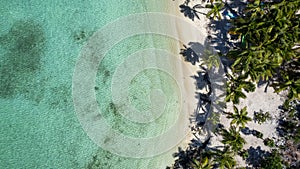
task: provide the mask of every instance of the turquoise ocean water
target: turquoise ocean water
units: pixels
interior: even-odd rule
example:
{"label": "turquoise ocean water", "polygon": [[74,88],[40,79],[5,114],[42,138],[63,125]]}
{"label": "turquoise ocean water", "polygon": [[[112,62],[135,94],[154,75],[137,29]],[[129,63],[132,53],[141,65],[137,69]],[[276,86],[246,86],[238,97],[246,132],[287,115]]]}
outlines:
{"label": "turquoise ocean water", "polygon": [[[117,18],[131,14],[143,12],[165,12],[166,4],[158,0],[152,0],[148,2],[144,0],[74,0],[70,1],[62,0],[45,1],[31,0],[1,0],[0,11],[0,152],[0,169],[23,168],[99,168],[108,169],[163,168],[167,161],[172,159],[171,154],[144,159],[137,159],[120,157],[102,149],[90,140],[80,125],[75,113],[72,98],[72,74],[81,49],[88,38],[97,30]],[[109,86],[111,82],[111,76],[122,59],[139,50],[151,47],[163,49],[168,49],[170,39],[156,35],[142,35],[129,38],[117,44],[107,55],[99,67],[96,84],[102,87],[97,90],[97,100],[111,125],[127,135],[138,137],[155,136],[166,130],[166,126],[172,124],[176,117],[171,112],[164,120],[158,121],[157,125],[143,126],[125,121],[119,116],[114,114],[114,108],[111,103]],[[147,70],[136,76],[129,91],[132,104],[141,110],[147,109],[147,99],[143,100],[150,92],[149,86],[155,88],[160,88],[167,93],[170,102],[177,102],[172,85],[174,79],[168,78],[166,74],[156,71]],[[168,113],[178,109],[176,105],[167,107]],[[163,85],[157,77],[165,79]],[[136,91],[146,91],[142,93]]]}

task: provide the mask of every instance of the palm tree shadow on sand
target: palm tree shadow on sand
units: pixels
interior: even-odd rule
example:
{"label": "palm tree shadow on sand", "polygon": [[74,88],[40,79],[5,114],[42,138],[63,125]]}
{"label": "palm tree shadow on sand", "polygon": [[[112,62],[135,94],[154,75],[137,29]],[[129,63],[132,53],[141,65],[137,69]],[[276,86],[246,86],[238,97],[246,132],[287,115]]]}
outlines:
{"label": "palm tree shadow on sand", "polygon": [[[225,104],[222,100],[226,94],[224,90],[226,82],[224,78],[216,79],[221,73],[225,68],[221,66],[217,67],[214,65],[210,67],[208,61],[209,55],[205,54],[205,50],[210,48],[204,46],[209,46],[209,41],[208,39],[205,45],[195,42],[191,42],[181,50],[181,54],[185,59],[185,61],[190,62],[192,65],[199,66],[199,70],[196,75],[191,76],[195,81],[195,87],[196,89],[195,96],[198,102],[192,116],[190,117],[191,129],[194,136],[190,141],[186,149],[179,148],[177,152],[172,155],[176,158],[175,162],[171,168],[181,168],[190,169],[203,167],[212,168],[219,168],[223,165],[228,162],[229,165],[235,165],[235,161],[226,146],[214,146],[210,144],[211,139],[214,133],[224,130],[224,126],[219,123],[219,114],[224,111]],[[260,149],[260,147],[254,148],[252,147],[246,151],[250,155],[245,159],[247,164],[252,167],[257,167],[264,158],[270,154]],[[211,158],[213,156],[217,162],[213,164],[205,164],[204,161]],[[255,135],[255,130],[251,130],[248,134],[245,130],[244,134],[248,135],[250,134]],[[222,91],[217,94],[216,90]],[[201,138],[197,137],[201,134]]]}
{"label": "palm tree shadow on sand", "polygon": [[[191,118],[192,129],[193,133],[199,133],[199,129],[204,129],[209,130],[206,132],[211,132],[212,127],[208,125],[214,125],[216,130],[222,130],[222,125],[209,120],[207,119],[213,119],[216,114],[212,112],[221,112],[222,106],[214,110],[213,103],[217,96],[213,91],[216,83],[220,89],[222,85],[212,81],[213,77],[209,76],[214,74],[208,72],[211,70],[200,66],[200,71],[195,75],[191,77],[195,79],[195,84],[197,91],[195,95],[198,101],[197,106]],[[218,168],[224,158],[228,161],[231,160],[226,153],[226,147],[219,148],[210,146],[211,135],[209,133],[206,137],[201,139],[196,135],[185,150],[179,149],[177,153],[173,154],[176,160],[172,168]],[[225,18],[231,15],[229,13],[239,15],[244,12],[243,10],[245,6],[244,2],[236,1],[230,1],[222,12],[223,18],[219,20],[211,20],[208,26],[210,35],[207,40],[214,49],[225,55],[228,53],[229,49],[233,49],[242,44],[240,41],[241,35],[236,32],[231,32],[231,26],[229,20]],[[194,65],[202,61],[203,57],[205,58],[204,49],[205,51],[205,44],[204,46],[196,42],[191,42],[180,51],[186,61]],[[260,168],[261,164],[263,160],[273,155],[273,151],[272,153],[263,150],[259,147],[251,147],[245,151],[249,154],[245,160],[246,164],[252,168]],[[185,16],[194,21],[194,19],[199,18],[197,11],[200,7],[196,5],[192,7],[189,2],[191,0],[185,0],[185,3],[179,6],[180,10]],[[218,162],[212,166],[205,166],[199,165],[199,162],[204,165],[206,157],[207,158],[211,157],[217,154],[222,156],[217,156]],[[227,68],[234,62],[225,57],[221,56],[220,59],[224,66],[224,71],[226,72]],[[254,136],[259,137],[261,133],[255,130],[250,130],[249,128],[241,131],[246,135],[252,134]],[[267,81],[260,81],[258,85],[259,86],[270,83]],[[201,54],[195,51],[200,48]],[[278,129],[282,132],[282,129]]]}
{"label": "palm tree shadow on sand", "polygon": [[[223,104],[217,103],[223,97],[225,93],[223,89],[224,89],[225,85],[223,68],[220,64],[219,58],[218,57],[210,46],[210,42],[208,38],[204,45],[197,42],[191,42],[184,46],[180,53],[186,61],[191,63],[191,64],[199,67],[199,70],[196,75],[191,76],[195,81],[195,86],[196,90],[195,95],[198,101],[196,108],[193,113],[193,115],[190,119],[191,123],[195,124],[194,128],[204,127],[209,132],[212,128],[205,125],[209,124],[207,119],[212,117],[212,111],[221,111],[223,107]],[[216,92],[217,89],[220,92]]]}
{"label": "palm tree shadow on sand", "polygon": [[203,8],[204,8],[201,4],[197,4],[193,6],[190,6],[190,0],[186,0],[184,3],[179,6],[180,10],[180,12],[182,12],[183,13],[185,17],[187,17],[193,21],[194,21],[195,18],[200,19],[199,14],[205,15],[206,14],[197,10]]}
{"label": "palm tree shadow on sand", "polygon": [[[217,153],[216,147],[209,147],[210,142],[212,135],[215,131],[219,123],[218,118],[218,114],[223,108],[224,104],[221,105],[222,101],[218,102],[216,101],[222,99],[225,94],[224,90],[222,90],[225,86],[223,67],[221,65],[218,56],[210,46],[210,41],[211,40],[207,39],[204,45],[197,42],[191,42],[184,46],[180,53],[183,57],[185,61],[190,63],[195,66],[199,67],[199,71],[195,75],[191,76],[195,81],[195,90],[196,88],[195,97],[197,100],[197,104],[193,113],[190,119],[191,129],[194,137],[189,144],[186,150],[179,148],[177,153],[173,154],[176,159],[173,168],[193,168],[198,165],[193,160],[200,158],[204,158],[212,152]],[[200,130],[206,132],[200,134],[202,138],[198,138]]]}
{"label": "palm tree shadow on sand", "polygon": [[[190,118],[191,128],[194,137],[191,141],[186,149],[179,148],[177,153],[174,154],[175,162],[172,168],[217,168],[222,166],[224,161],[230,163],[234,164],[234,160],[230,155],[227,148],[223,146],[211,146],[210,144],[211,138],[213,133],[223,130],[224,126],[219,123],[219,118],[220,112],[223,112],[225,105],[223,99],[227,93],[222,89],[226,89],[226,82],[223,74],[227,72],[227,67],[229,67],[233,62],[222,56],[218,56],[215,51],[223,53],[227,53],[230,48],[234,48],[239,44],[232,41],[228,36],[228,32],[230,28],[228,20],[224,19],[219,20],[213,20],[208,24],[209,34],[210,34],[203,45],[197,42],[191,42],[184,46],[180,53],[183,57],[185,61],[190,62],[192,65],[199,66],[199,70],[196,75],[191,76],[195,81],[195,87],[196,89],[195,96],[198,102],[193,114]],[[184,4],[179,6],[183,15],[194,21],[194,17],[200,19],[196,10],[201,8],[200,5],[195,5],[194,7],[190,7],[189,0],[186,0]],[[213,155],[218,162],[211,166],[198,166],[202,164],[197,164],[197,161],[203,164],[206,158],[210,159]],[[218,66],[216,62],[212,62],[213,58],[220,61]],[[229,12],[225,10],[221,15],[224,15]],[[202,134],[201,138],[197,137]]]}

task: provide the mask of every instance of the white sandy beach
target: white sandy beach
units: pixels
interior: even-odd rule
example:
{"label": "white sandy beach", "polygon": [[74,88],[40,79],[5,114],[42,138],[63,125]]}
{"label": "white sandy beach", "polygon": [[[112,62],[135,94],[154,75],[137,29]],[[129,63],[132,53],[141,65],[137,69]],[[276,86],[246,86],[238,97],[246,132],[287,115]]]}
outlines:
{"label": "white sandy beach", "polygon": [[[245,126],[251,128],[249,129],[254,129],[263,133],[263,138],[278,138],[276,131],[277,122],[280,111],[278,106],[282,104],[284,100],[284,97],[276,94],[272,88],[268,88],[268,92],[264,93],[265,86],[260,86],[262,87],[257,88],[255,92],[251,93],[247,93],[247,99],[241,101],[237,108],[242,108],[247,106],[248,114],[253,120],[254,112],[258,112],[261,110],[265,112],[269,112],[272,116],[272,120],[266,122],[261,125],[252,121]],[[168,12],[196,25],[200,29],[204,36],[208,35],[208,30],[207,25],[209,21],[204,15],[199,14],[200,19],[198,20],[197,18],[193,21],[183,15],[180,11],[179,6],[183,2],[179,1],[168,1]],[[262,139],[259,139],[251,135],[246,135],[242,134],[246,141],[245,149],[252,147],[256,148],[260,146],[262,150],[270,150],[269,146],[265,146]],[[191,114],[195,109],[197,105],[197,100],[194,96],[190,98],[184,98],[189,102],[194,103],[195,106],[190,107],[187,113]],[[211,147],[222,145],[220,137],[213,137],[211,140]],[[179,146],[185,148],[190,141],[194,137],[191,131],[185,140]],[[223,114],[220,118],[220,123],[224,125],[225,127],[229,127],[230,123],[230,119],[227,119]],[[179,53],[182,46],[179,42],[175,46],[174,43],[171,47],[174,53]],[[236,157],[238,166],[246,166],[245,161],[240,157]],[[177,29],[179,36],[182,36],[184,27],[184,25],[177,25],[176,29]],[[195,76],[198,69],[197,67],[187,62],[184,62],[193,69]],[[190,92],[195,93],[196,91],[195,84],[193,89],[186,88],[186,92]],[[226,111],[233,111],[232,105],[228,104]],[[184,86],[190,86],[190,84],[186,84],[191,82],[187,80]],[[187,77],[192,75],[186,74]],[[181,59],[183,57],[180,55]]]}
{"label": "white sandy beach", "polygon": [[[254,119],[254,112],[258,112],[261,110],[264,112],[269,112],[273,119],[261,124],[255,123],[253,120],[247,123],[246,127],[249,127],[250,131],[254,129],[261,132],[263,134],[263,138],[272,138],[276,140],[278,136],[276,132],[277,120],[278,120],[280,111],[278,107],[280,105],[284,102],[283,96],[276,94],[272,88],[268,88],[267,92],[265,94],[265,85],[261,86],[262,87],[257,88],[255,92],[251,93],[247,93],[247,98],[241,101],[237,108],[242,108],[247,106],[248,116]],[[242,137],[245,139],[246,143],[244,146],[244,149],[261,147],[261,150],[266,150],[266,151],[270,150],[270,147],[264,145],[263,140],[256,137],[252,135],[245,135],[241,133]],[[229,127],[230,123],[230,119],[228,119],[222,114],[220,121],[225,127]],[[241,157],[237,156],[237,163],[239,167],[245,166],[245,161]],[[227,112],[233,112],[232,105],[227,105]],[[216,138],[215,141],[220,143],[221,138]]]}

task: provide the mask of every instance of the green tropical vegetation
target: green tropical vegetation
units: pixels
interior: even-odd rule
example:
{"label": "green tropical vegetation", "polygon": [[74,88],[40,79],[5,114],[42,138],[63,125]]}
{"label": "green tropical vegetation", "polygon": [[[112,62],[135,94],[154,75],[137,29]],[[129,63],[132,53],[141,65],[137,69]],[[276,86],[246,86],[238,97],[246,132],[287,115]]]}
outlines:
{"label": "green tropical vegetation", "polygon": [[211,1],[211,3],[206,5],[205,7],[208,8],[212,9],[205,15],[209,18],[210,17],[212,17],[214,19],[221,19],[221,14],[220,12],[224,6],[224,4],[221,0],[217,0],[215,1]]}
{"label": "green tropical vegetation", "polygon": [[196,169],[212,169],[213,167],[208,158],[209,157],[204,157],[201,161],[197,161],[195,158],[193,161],[192,167]]}
{"label": "green tropical vegetation", "polygon": [[243,160],[246,160],[249,156],[249,154],[247,150],[244,149],[242,150],[237,154],[243,158]]}
{"label": "green tropical vegetation", "polygon": [[225,101],[229,102],[230,100],[233,104],[237,104],[239,103],[239,99],[241,98],[245,99],[246,97],[244,91],[249,92],[253,92],[255,91],[255,87],[254,83],[247,81],[243,80],[247,77],[243,76],[235,77],[229,74],[227,74],[227,77],[228,79],[226,91],[227,95],[225,99]]}
{"label": "green tropical vegetation", "polygon": [[[261,7],[261,1],[255,0],[254,3],[249,3],[245,9],[245,16],[236,18],[232,20],[233,30],[244,36],[245,45],[241,45],[236,49],[232,49],[225,55],[235,61],[231,67],[234,79],[238,79],[242,82],[248,82],[249,77],[251,82],[256,82],[263,80],[270,82],[272,87],[278,92],[285,90],[289,90],[287,103],[296,99],[300,99],[300,75],[298,71],[300,70],[299,57],[300,57],[299,52],[295,47],[297,43],[299,43],[300,32],[299,27],[300,21],[299,14],[296,14],[300,8],[300,0],[283,1],[276,3],[264,3],[264,7]],[[241,87],[247,91],[247,84],[246,87]]]}
{"label": "green tropical vegetation", "polygon": [[234,113],[229,112],[225,112],[226,115],[227,113],[227,118],[232,119],[231,123],[229,124],[232,125],[236,125],[237,127],[240,126],[244,128],[247,123],[252,120],[251,118],[246,115],[248,115],[247,108],[247,107],[242,108],[239,112],[238,108],[235,106],[234,107],[233,105]]}
{"label": "green tropical vegetation", "polygon": [[274,140],[270,139],[271,138],[266,138],[265,140],[264,138],[264,143],[266,146],[273,147],[275,146]]}
{"label": "green tropical vegetation", "polygon": [[271,120],[272,118],[269,112],[263,112],[261,109],[259,112],[255,112],[254,115],[254,121],[257,122],[259,123],[257,124],[261,124],[267,121],[267,120]]}
{"label": "green tropical vegetation", "polygon": [[237,152],[241,150],[246,142],[242,136],[241,138],[240,130],[233,126],[232,126],[228,129],[230,130],[223,129],[221,132],[221,134],[223,138],[222,143],[227,146],[228,145],[230,150],[231,150],[236,153]]}
{"label": "green tropical vegetation", "polygon": [[229,149],[229,147],[225,147],[224,150],[216,151],[215,154],[214,162],[217,164],[218,168],[225,169],[229,169],[235,167],[237,165],[235,159],[233,157],[233,151],[232,153]]}
{"label": "green tropical vegetation", "polygon": [[[223,11],[229,11],[230,23],[230,28],[228,33],[237,37],[238,41],[235,46],[224,52],[218,54],[226,58],[233,64],[228,65],[229,71],[226,71],[227,83],[225,101],[233,103],[233,112],[224,112],[227,118],[231,120],[228,130],[224,126],[217,128],[215,134],[222,137],[223,146],[214,149],[210,147],[202,147],[201,152],[205,151],[205,157],[197,158],[195,155],[193,162],[194,168],[208,167],[219,168],[234,168],[238,165],[234,157],[237,155],[241,156],[244,160],[248,159],[250,154],[247,150],[243,149],[246,142],[240,133],[242,128],[245,128],[248,122],[252,120],[261,124],[272,118],[271,113],[260,111],[254,113],[253,120],[248,116],[247,107],[239,108],[240,99],[246,99],[246,93],[255,91],[257,85],[262,83],[267,84],[266,91],[268,87],[272,87],[276,93],[286,92],[286,99],[282,107],[282,112],[277,130],[279,133],[289,144],[279,150],[273,139],[267,138],[263,139],[263,133],[256,130],[252,130],[252,134],[256,137],[262,139],[265,145],[274,148],[269,154],[261,158],[260,168],[264,169],[271,168],[293,168],[290,161],[283,160],[282,155],[290,153],[291,150],[296,150],[295,146],[300,145],[300,117],[299,113],[300,93],[300,31],[299,27],[300,23],[300,0],[285,0],[275,1],[253,0],[245,3],[243,8],[233,10],[231,5],[234,1],[210,0],[201,0],[206,4],[202,5],[199,0],[199,4],[190,6],[190,1],[186,0],[181,8],[181,12],[190,19],[199,18],[198,14],[202,14],[197,9],[208,8],[211,10],[205,14],[209,18],[215,23],[224,20]],[[215,59],[217,55],[208,54],[209,57],[200,64],[208,69],[219,66]],[[296,165],[300,166],[299,162],[295,161]],[[188,151],[192,155],[194,151]]]}
{"label": "green tropical vegetation", "polygon": [[263,133],[259,132],[261,131],[256,131],[254,135],[254,136],[258,138],[263,139]]}
{"label": "green tropical vegetation", "polygon": [[264,159],[262,161],[261,165],[261,169],[281,169],[283,168],[283,164],[282,160],[278,151],[274,149],[275,150],[272,150],[271,154]]}

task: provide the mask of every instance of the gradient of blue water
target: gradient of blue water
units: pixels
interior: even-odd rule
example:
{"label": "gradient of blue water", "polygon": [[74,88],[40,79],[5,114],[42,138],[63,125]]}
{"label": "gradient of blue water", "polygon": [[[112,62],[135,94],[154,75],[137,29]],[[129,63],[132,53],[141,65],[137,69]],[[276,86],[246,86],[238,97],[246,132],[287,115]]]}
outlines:
{"label": "gradient of blue water", "polygon": [[[163,11],[165,7],[161,1],[153,0],[149,6],[144,0],[112,0],[108,1],[100,0],[74,0],[70,1],[62,0],[45,1],[31,0],[2,0],[0,7],[0,38],[8,34],[14,23],[22,21],[27,22],[32,22],[41,26],[45,39],[45,46],[41,55],[39,70],[29,74],[21,73],[16,74],[15,79],[19,80],[13,95],[7,98],[0,98],[0,168],[93,168],[128,168],[132,169],[137,168],[160,168],[166,159],[172,157],[165,157],[161,156],[150,159],[134,159],[119,157],[101,149],[89,139],[82,129],[75,115],[73,105],[71,92],[73,70],[81,48],[84,43],[92,33],[108,23],[122,16],[134,13],[150,11]],[[7,50],[0,46],[0,64],[2,67],[7,56]],[[22,76],[28,76],[24,80]]]}

